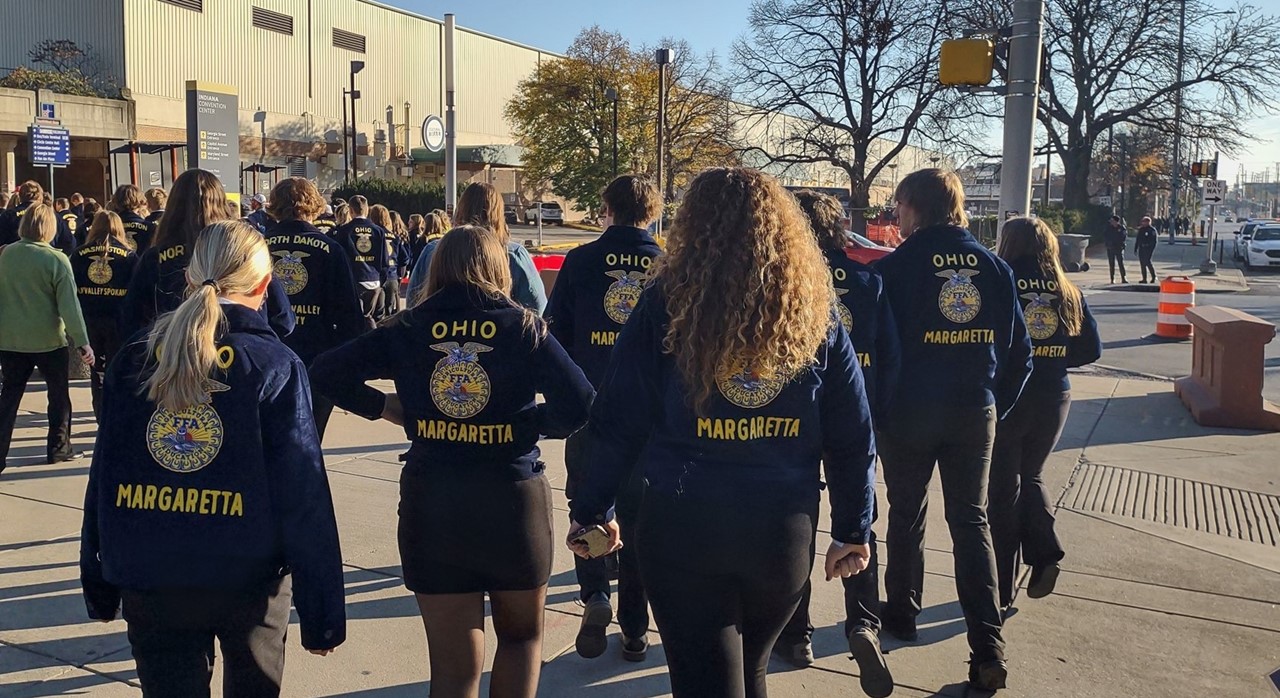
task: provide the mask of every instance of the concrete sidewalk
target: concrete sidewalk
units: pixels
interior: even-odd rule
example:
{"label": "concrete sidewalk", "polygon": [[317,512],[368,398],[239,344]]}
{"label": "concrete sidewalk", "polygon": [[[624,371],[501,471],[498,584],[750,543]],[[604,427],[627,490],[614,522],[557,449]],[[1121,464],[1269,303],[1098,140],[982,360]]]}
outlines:
{"label": "concrete sidewalk", "polygon": [[[1215,274],[1201,274],[1200,267],[1207,254],[1206,247],[1202,240],[1198,240],[1200,244],[1192,245],[1187,237],[1179,236],[1176,243],[1168,244],[1166,236],[1162,236],[1153,256],[1152,264],[1159,279],[1171,276],[1187,276],[1195,282],[1197,291],[1203,293],[1242,292],[1250,290],[1246,278],[1240,270],[1219,265]],[[1129,284],[1111,283],[1106,248],[1100,244],[1091,246],[1085,255],[1090,267],[1089,271],[1072,273],[1070,277],[1080,288],[1101,289],[1158,290],[1158,282],[1145,285],[1139,283],[1142,277],[1137,256],[1133,249],[1134,241],[1131,234],[1126,247],[1124,264]],[[1221,236],[1225,244],[1225,255],[1230,255],[1234,238],[1228,233]],[[1214,261],[1218,260],[1218,252],[1215,246]],[[1121,276],[1118,270],[1115,277],[1119,283]]]}
{"label": "concrete sidewalk", "polygon": [[[1076,375],[1073,413],[1046,475],[1059,504],[1059,532],[1069,552],[1056,594],[1040,601],[1020,598],[1006,628],[1011,671],[1007,696],[1141,698],[1272,695],[1265,676],[1280,667],[1280,476],[1276,463],[1280,435],[1205,429],[1193,423],[1166,383],[1098,372]],[[43,386],[33,385],[25,401],[8,470],[0,477],[0,696],[140,696],[123,622],[101,624],[87,621],[78,585],[77,551],[87,460],[53,466],[41,464],[43,449]],[[341,529],[348,594],[349,640],[335,655],[321,659],[302,652],[292,631],[284,695],[389,698],[428,694],[426,641],[413,599],[401,586],[395,539],[398,461],[405,440],[395,427],[338,414],[330,425],[326,456]],[[967,649],[953,582],[949,542],[935,481],[927,544],[927,594],[919,641],[910,647],[885,639],[900,696],[964,696]],[[642,665],[623,662],[614,641],[605,657],[587,662],[572,652],[579,617],[570,555],[558,549],[549,596],[541,696],[650,698],[670,694],[659,643]],[[769,681],[773,696],[861,696],[838,626],[842,612],[838,583],[825,583],[818,573],[814,581],[815,668],[794,672],[775,662]],[[562,444],[544,445],[549,477],[557,491],[558,527],[565,529]],[[94,432],[87,386],[75,387],[77,445],[90,449]]]}

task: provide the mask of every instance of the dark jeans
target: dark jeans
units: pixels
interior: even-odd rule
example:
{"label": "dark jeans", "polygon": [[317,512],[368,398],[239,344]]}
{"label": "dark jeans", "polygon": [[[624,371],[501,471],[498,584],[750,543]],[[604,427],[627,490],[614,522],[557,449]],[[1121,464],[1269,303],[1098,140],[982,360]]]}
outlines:
{"label": "dark jeans", "polygon": [[201,590],[147,592],[123,590],[122,611],[128,626],[128,636],[145,698],[208,698],[215,657],[214,640],[219,640],[224,660],[223,695],[227,697],[271,698],[279,695],[284,666],[286,632],[288,627],[292,594],[290,577],[286,577],[257,592],[232,592]]}
{"label": "dark jeans", "polygon": [[360,302],[362,313],[365,317],[369,327],[375,327],[382,316],[383,310],[383,290],[381,287],[370,289],[357,285],[357,294]]}
{"label": "dark jeans", "polygon": [[68,456],[72,451],[70,439],[72,408],[69,392],[69,349],[64,347],[49,352],[41,353],[0,352],[0,369],[3,373],[3,380],[0,384],[0,468],[2,470],[10,448],[18,410],[28,382],[35,368],[39,368],[45,381],[48,401],[47,416],[49,425],[46,454],[51,462],[57,457]]}
{"label": "dark jeans", "polygon": [[1113,282],[1116,275],[1117,268],[1118,268],[1122,281],[1126,281],[1126,271],[1124,265],[1124,249],[1118,250],[1108,249],[1107,251],[1110,276]]}
{"label": "dark jeans", "polygon": [[885,576],[887,600],[880,618],[914,618],[922,609],[924,574],[924,540],[929,484],[936,463],[940,475],[946,518],[951,533],[956,587],[968,630],[968,639],[974,660],[980,662],[1003,657],[1002,621],[997,601],[994,555],[986,511],[987,487],[996,423],[995,407],[961,410],[941,407],[928,414],[919,414],[906,426],[880,436],[880,456],[889,505],[888,520],[888,562]]}
{"label": "dark jeans", "polygon": [[989,514],[997,567],[1000,604],[1005,607],[1012,602],[1019,550],[1027,565],[1038,566],[1060,561],[1064,556],[1063,548],[1054,530],[1053,504],[1043,480],[1043,469],[1061,434],[1069,412],[1071,397],[1069,392],[1027,390],[1008,416],[998,424],[991,465]]}
{"label": "dark jeans", "polygon": [[[867,568],[857,575],[842,579],[845,613],[843,631],[846,636],[857,627],[866,627],[878,633],[881,625],[878,614],[880,609],[878,554],[878,544],[873,530],[870,539],[871,557]],[[780,636],[780,643],[793,644],[811,639],[814,628],[810,614],[812,583],[811,579],[806,585],[800,604]],[[873,521],[877,516],[873,512]]]}
{"label": "dark jeans", "polygon": [[1142,249],[1138,251],[1138,256],[1140,267],[1140,272],[1144,280],[1148,278],[1148,270],[1152,281],[1156,279],[1156,272],[1152,263],[1152,257],[1154,252],[1154,248],[1149,249]]}
{"label": "dark jeans", "polygon": [[[574,555],[575,570],[580,590],[580,597],[584,602],[597,593],[610,597],[610,580],[616,570],[618,582],[617,620],[624,635],[630,638],[640,637],[649,630],[648,600],[639,570],[634,539],[637,511],[643,488],[642,478],[634,477],[621,492],[615,511],[625,545],[615,555],[587,560]],[[584,430],[566,439],[565,456],[567,473],[566,496],[572,499],[588,468],[587,436]]]}
{"label": "dark jeans", "polygon": [[113,317],[85,317],[91,347],[95,353],[95,364],[90,370],[90,382],[93,411],[96,419],[101,422],[102,388],[108,361],[118,352],[120,342],[118,321]]}
{"label": "dark jeans", "polygon": [[382,306],[381,312],[383,318],[387,318],[399,311],[400,289],[400,281],[398,277],[389,277],[382,287],[382,296],[381,300]]}
{"label": "dark jeans", "polygon": [[734,497],[679,498],[647,492],[641,506],[636,540],[641,569],[665,651],[674,698],[762,698],[767,695],[765,682],[769,653],[802,597],[813,561],[813,545],[819,493],[815,489],[812,495],[788,496],[772,491],[744,492]]}

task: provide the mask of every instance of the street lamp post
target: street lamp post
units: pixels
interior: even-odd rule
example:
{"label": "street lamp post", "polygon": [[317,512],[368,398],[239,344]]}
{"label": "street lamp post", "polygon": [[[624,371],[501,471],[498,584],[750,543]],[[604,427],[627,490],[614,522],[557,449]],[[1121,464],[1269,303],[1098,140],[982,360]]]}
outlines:
{"label": "street lamp post", "polygon": [[618,111],[619,93],[614,87],[608,87],[605,92],[606,99],[612,103],[612,172],[614,177],[618,177]]}
{"label": "street lamp post", "polygon": [[[660,191],[660,197],[663,203],[663,213],[665,213],[666,191],[664,184],[665,136],[666,124],[667,88],[667,78],[670,64],[674,61],[675,52],[669,48],[660,48],[655,51],[655,61],[658,66],[659,77],[658,96],[657,153],[657,184]],[[663,214],[660,213],[657,225],[657,233],[661,236],[663,228]]]}
{"label": "street lamp post", "polygon": [[[353,59],[350,63],[350,89],[343,92],[350,96],[351,106],[351,117],[350,121],[351,131],[351,149],[346,159],[347,171],[344,180],[349,182],[353,173],[358,171],[358,166],[355,159],[355,154],[357,139],[356,135],[358,130],[356,112],[356,102],[360,97],[360,92],[355,89],[355,76],[365,68],[365,62]],[[345,140],[346,136],[344,128],[344,151],[346,151]]]}
{"label": "street lamp post", "polygon": [[889,200],[885,203],[892,204],[893,202],[893,198],[896,193],[897,180],[896,175],[896,170],[899,165],[895,162],[887,165],[887,167],[890,171],[891,175],[891,190],[889,196]]}

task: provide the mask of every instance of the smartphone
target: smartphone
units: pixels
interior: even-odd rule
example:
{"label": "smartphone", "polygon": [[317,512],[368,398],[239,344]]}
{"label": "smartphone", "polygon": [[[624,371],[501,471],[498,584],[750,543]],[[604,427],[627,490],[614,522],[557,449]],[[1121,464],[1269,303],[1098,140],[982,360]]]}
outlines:
{"label": "smartphone", "polygon": [[583,530],[578,535],[573,542],[577,544],[584,544],[587,548],[587,553],[590,558],[595,558],[600,557],[608,553],[610,546],[610,537],[607,531],[601,526],[597,525]]}

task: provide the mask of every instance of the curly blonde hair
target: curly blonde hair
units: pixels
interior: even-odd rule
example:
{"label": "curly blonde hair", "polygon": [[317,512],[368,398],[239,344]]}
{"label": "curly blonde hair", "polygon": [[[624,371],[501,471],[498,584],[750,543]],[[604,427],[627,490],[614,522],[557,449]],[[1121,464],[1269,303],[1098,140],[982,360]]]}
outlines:
{"label": "curly blonde hair", "polygon": [[788,380],[813,363],[833,324],[832,304],[835,298],[826,261],[795,198],[770,175],[741,167],[706,170],[694,179],[672,223],[666,254],[657,260],[653,279],[664,295],[670,322],[662,345],[665,353],[671,354],[690,391],[690,405],[701,414],[717,386],[718,377],[732,367],[746,367],[760,375]]}

